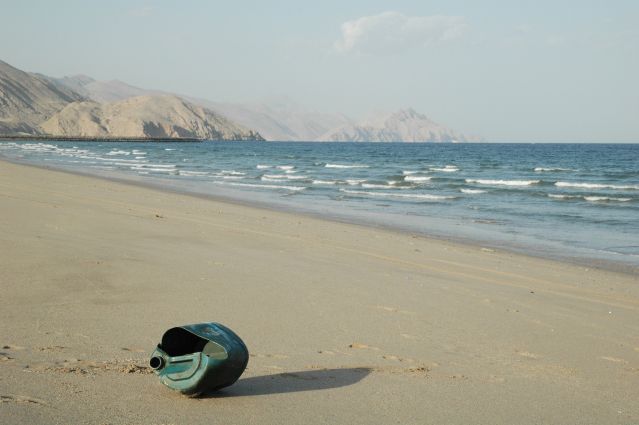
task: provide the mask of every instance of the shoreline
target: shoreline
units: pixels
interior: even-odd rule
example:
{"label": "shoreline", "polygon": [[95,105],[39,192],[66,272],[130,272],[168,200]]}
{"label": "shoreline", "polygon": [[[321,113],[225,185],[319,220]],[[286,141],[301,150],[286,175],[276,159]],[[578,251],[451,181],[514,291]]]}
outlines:
{"label": "shoreline", "polygon": [[639,266],[633,265],[619,261],[615,261],[586,257],[545,255],[541,252],[533,251],[531,247],[519,246],[505,246],[497,241],[483,241],[456,235],[436,235],[387,223],[374,222],[370,220],[359,221],[354,217],[338,213],[324,214],[299,208],[291,208],[266,202],[252,201],[237,197],[206,193],[168,185],[158,179],[130,178],[123,174],[115,173],[111,175],[107,172],[102,174],[76,169],[65,168],[14,160],[0,155],[0,161],[12,164],[97,179],[170,193],[237,205],[280,213],[296,215],[350,225],[373,229],[399,233],[404,235],[415,236],[444,243],[456,244],[480,250],[484,249],[519,255],[554,262],[627,274],[631,276],[639,275]]}
{"label": "shoreline", "polygon": [[207,139],[193,138],[167,138],[145,137],[98,137],[72,136],[61,138],[57,136],[39,135],[34,135],[24,136],[18,135],[14,136],[8,135],[0,135],[0,141],[60,141],[83,142],[130,142],[153,143],[166,143],[175,142],[196,143],[208,141]]}
{"label": "shoreline", "polygon": [[[586,267],[389,231],[176,193],[98,178],[2,161],[0,165],[0,285],[3,291],[0,312],[0,413],[6,425],[24,423],[210,423],[212,415],[220,422],[278,424],[310,423],[531,424],[541,423],[626,424],[639,421],[639,276]],[[175,326],[213,321],[223,323],[239,334],[250,351],[249,366],[238,382],[222,391],[196,399],[183,397],[161,385],[148,366],[148,358],[165,330]]]}

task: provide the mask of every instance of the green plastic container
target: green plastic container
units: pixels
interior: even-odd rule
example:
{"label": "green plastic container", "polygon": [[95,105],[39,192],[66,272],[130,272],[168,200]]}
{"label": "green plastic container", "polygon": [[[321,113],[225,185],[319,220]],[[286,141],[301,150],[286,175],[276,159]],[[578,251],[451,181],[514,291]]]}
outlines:
{"label": "green plastic container", "polygon": [[149,364],[163,384],[186,395],[196,396],[204,392],[211,392],[231,385],[237,381],[247,366],[249,354],[244,342],[231,330],[225,326],[217,323],[201,323],[171,328],[164,333],[162,340],[153,353]]}

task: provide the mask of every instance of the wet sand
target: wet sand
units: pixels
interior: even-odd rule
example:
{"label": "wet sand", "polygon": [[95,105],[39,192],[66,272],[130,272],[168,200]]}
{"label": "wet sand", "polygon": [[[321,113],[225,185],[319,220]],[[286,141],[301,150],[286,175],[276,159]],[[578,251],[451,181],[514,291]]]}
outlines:
{"label": "wet sand", "polygon": [[[639,276],[546,260],[499,251],[166,192],[83,176],[0,162],[0,423],[183,424],[218,423],[505,424],[570,423],[591,424],[639,423]],[[161,385],[145,364],[163,332],[171,326],[215,320],[232,328],[244,339],[251,353],[248,370],[234,386],[198,399],[185,398]]]}

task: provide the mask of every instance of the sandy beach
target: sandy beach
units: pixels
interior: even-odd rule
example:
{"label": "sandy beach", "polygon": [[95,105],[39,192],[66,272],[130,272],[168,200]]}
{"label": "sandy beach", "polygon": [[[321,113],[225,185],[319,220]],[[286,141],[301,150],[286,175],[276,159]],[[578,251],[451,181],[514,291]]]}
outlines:
{"label": "sandy beach", "polygon": [[[389,424],[639,424],[639,276],[540,259],[507,252],[189,196],[0,161],[0,423],[175,424],[223,423],[232,424]],[[213,321],[223,323],[239,333],[252,353],[247,370],[233,387],[196,399],[186,398],[161,385],[147,366],[148,357],[166,329],[178,325]]]}

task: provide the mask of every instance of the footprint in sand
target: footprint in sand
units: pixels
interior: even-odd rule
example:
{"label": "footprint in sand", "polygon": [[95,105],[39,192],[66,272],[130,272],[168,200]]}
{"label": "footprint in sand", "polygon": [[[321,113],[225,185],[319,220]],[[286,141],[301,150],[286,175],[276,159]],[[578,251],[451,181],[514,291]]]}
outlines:
{"label": "footprint in sand", "polygon": [[397,308],[388,306],[377,305],[372,307],[391,313],[396,313],[408,315],[412,315],[416,313],[415,312],[406,310],[401,310]]}
{"label": "footprint in sand", "polygon": [[10,395],[0,395],[0,403],[7,403],[11,402],[16,403],[26,403],[46,406],[49,404],[44,401],[31,397],[18,395],[14,395],[8,394]]}
{"label": "footprint in sand", "polygon": [[428,374],[431,370],[430,366],[423,365],[418,366],[408,367],[407,368],[403,367],[390,366],[376,367],[372,368],[372,370],[377,373],[381,373],[397,375],[406,375],[420,377],[424,376],[428,376]]}
{"label": "footprint in sand", "polygon": [[352,349],[368,349],[377,351],[380,349],[379,348],[367,345],[368,344],[359,343],[355,342],[351,344],[350,343],[348,347]]}
{"label": "footprint in sand", "polygon": [[419,339],[418,337],[410,334],[402,333],[400,336],[407,339]]}
{"label": "footprint in sand", "polygon": [[149,351],[141,348],[135,348],[121,347],[121,350],[126,351],[138,353],[142,353],[147,352]]}
{"label": "footprint in sand", "polygon": [[526,351],[516,351],[518,355],[519,355],[526,358],[533,359],[539,359],[543,356],[541,356],[537,354]]}
{"label": "footprint in sand", "polygon": [[250,357],[260,358],[264,358],[283,359],[287,359],[289,356],[281,354],[263,354],[257,353],[259,354],[250,354]]}
{"label": "footprint in sand", "polygon": [[37,350],[40,351],[61,351],[67,348],[68,347],[62,346],[47,346],[43,347],[37,347]]}
{"label": "footprint in sand", "polygon": [[599,358],[610,362],[627,364],[629,362],[624,359],[608,356],[603,356]]}
{"label": "footprint in sand", "polygon": [[3,344],[2,349],[19,351],[20,350],[24,350],[25,348],[25,347],[14,345],[4,345]]}

